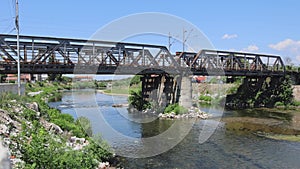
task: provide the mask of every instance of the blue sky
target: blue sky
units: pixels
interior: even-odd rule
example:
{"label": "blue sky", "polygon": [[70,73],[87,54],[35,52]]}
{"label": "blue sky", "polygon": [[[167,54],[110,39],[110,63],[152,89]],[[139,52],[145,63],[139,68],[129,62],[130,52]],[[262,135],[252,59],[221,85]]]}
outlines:
{"label": "blue sky", "polygon": [[[89,0],[91,1],[57,0],[30,0],[32,1],[19,0],[20,6],[20,28],[21,34],[32,35],[61,37],[80,38],[88,39],[100,28],[114,20],[134,13],[153,12],[161,12],[177,16],[190,22],[200,29],[207,37],[216,49],[243,51],[262,53],[269,53],[291,58],[294,65],[299,65],[300,61],[300,9],[300,1],[292,0],[279,0],[275,1],[267,0],[252,0],[238,1],[228,0],[224,1],[220,0],[200,1],[178,0],[166,1],[158,0],[146,1],[134,0],[122,1],[118,0],[110,1]],[[12,30],[14,25],[14,0],[0,0],[0,33],[16,33]],[[167,46],[167,39],[155,41],[152,37],[148,41],[144,37],[145,43],[160,43]],[[181,42],[176,42],[178,47]],[[134,41],[134,39],[129,40]]]}

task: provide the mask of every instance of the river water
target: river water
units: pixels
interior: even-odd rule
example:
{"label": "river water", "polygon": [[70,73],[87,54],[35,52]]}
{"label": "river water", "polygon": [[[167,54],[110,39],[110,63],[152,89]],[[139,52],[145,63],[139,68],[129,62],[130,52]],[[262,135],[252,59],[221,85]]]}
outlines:
{"label": "river water", "polygon": [[[300,168],[300,142],[281,141],[269,139],[249,133],[238,132],[226,130],[223,123],[218,121],[219,117],[235,116],[239,112],[235,111],[223,111],[219,108],[203,107],[201,109],[212,114],[214,118],[210,120],[192,120],[191,128],[187,131],[178,129],[178,135],[184,136],[182,140],[172,148],[152,157],[134,158],[140,155],[141,149],[145,149],[159,151],[166,142],[156,142],[150,146],[145,143],[141,143],[140,139],[155,136],[168,130],[175,122],[175,120],[157,120],[147,123],[140,123],[144,116],[128,113],[126,108],[113,108],[112,104],[127,103],[127,96],[111,96],[95,92],[87,91],[79,91],[77,92],[65,92],[61,102],[49,103],[51,107],[59,108],[63,113],[71,114],[74,117],[85,116],[91,120],[94,135],[100,133],[117,152],[124,152],[120,154],[127,157],[121,159],[122,166],[131,169],[151,169],[170,169],[227,168],[270,168],[274,169],[293,168]],[[110,133],[115,131],[133,139],[125,141],[124,137],[120,137]],[[114,130],[106,129],[104,123],[108,124]],[[202,138],[203,133],[209,136],[207,140]]]}

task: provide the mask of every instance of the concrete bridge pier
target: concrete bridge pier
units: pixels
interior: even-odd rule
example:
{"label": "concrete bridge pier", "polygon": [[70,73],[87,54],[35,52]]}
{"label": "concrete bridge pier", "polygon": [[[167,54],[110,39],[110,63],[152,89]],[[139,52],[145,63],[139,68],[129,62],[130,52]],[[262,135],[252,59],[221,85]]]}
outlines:
{"label": "concrete bridge pier", "polygon": [[190,108],[192,105],[192,84],[191,77],[187,76],[183,76],[181,79],[180,95],[179,100],[179,105],[180,105],[186,108]]}
{"label": "concrete bridge pier", "polygon": [[192,106],[192,89],[191,78],[189,77],[184,77],[176,76],[174,77],[167,74],[157,75],[150,74],[146,74],[141,78],[142,84],[142,94],[145,101],[147,101],[151,102],[160,107],[164,107],[170,104],[178,103],[182,106],[189,108]]}

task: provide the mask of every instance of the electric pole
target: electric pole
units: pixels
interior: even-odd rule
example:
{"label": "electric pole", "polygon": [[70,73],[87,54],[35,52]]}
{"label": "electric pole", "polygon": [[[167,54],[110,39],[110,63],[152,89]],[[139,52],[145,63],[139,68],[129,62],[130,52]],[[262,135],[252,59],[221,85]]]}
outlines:
{"label": "electric pole", "polygon": [[186,32],[184,28],[183,29],[183,41],[182,39],[183,44],[182,53],[184,53],[185,47],[185,32]]}
{"label": "electric pole", "polygon": [[16,0],[16,11],[15,26],[17,33],[17,66],[18,76],[17,74],[18,78],[17,76],[18,88],[18,93],[19,97],[21,94],[20,73],[20,56],[19,41],[19,7],[18,0]]}
{"label": "electric pole", "polygon": [[170,52],[171,44],[171,35],[169,31],[168,42],[168,49]]}

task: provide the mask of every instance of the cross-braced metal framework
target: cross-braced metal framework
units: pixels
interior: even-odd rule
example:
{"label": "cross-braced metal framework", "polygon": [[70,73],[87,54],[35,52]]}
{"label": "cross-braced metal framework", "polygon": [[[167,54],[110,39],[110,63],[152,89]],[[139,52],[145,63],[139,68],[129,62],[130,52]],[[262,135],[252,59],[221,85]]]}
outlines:
{"label": "cross-braced metal framework", "polygon": [[[149,71],[153,70],[163,70],[167,69],[175,71],[179,65],[172,55],[165,46],[129,43],[103,41],[59,38],[47,37],[25,36],[20,36],[20,56],[22,73],[31,73],[35,74],[44,73],[73,73],[75,68],[77,73],[111,74],[115,74],[115,70],[122,68],[123,72],[118,73],[127,74],[137,73],[137,70],[141,70],[148,69]],[[17,58],[16,47],[16,40],[14,35],[4,35],[0,34],[0,53],[1,73],[12,73],[16,71],[16,67],[15,66]],[[89,71],[91,67],[97,66],[96,72]]]}
{"label": "cross-braced metal framework", "polygon": [[[130,43],[89,40],[62,38],[29,36],[20,36],[20,53],[21,73],[42,74],[46,73],[77,74],[134,74],[157,73],[167,72],[170,74],[178,74],[188,70],[196,75],[222,75],[220,72],[227,76],[284,76],[285,66],[280,56],[247,53],[210,50],[203,50],[197,53],[184,52],[177,55],[172,55],[165,46]],[[0,74],[17,73],[17,43],[15,35],[8,35],[0,34]]]}
{"label": "cross-braced metal framework", "polygon": [[[183,61],[190,67],[193,74],[206,75],[212,75],[216,72],[220,72],[221,69],[226,76],[270,76],[268,75],[275,76],[280,76],[284,75],[285,71],[285,66],[280,56],[261,54],[250,53],[238,52],[222,51],[214,50],[202,50],[197,53],[180,53],[179,57],[183,58]],[[220,71],[213,71],[218,70]]]}

